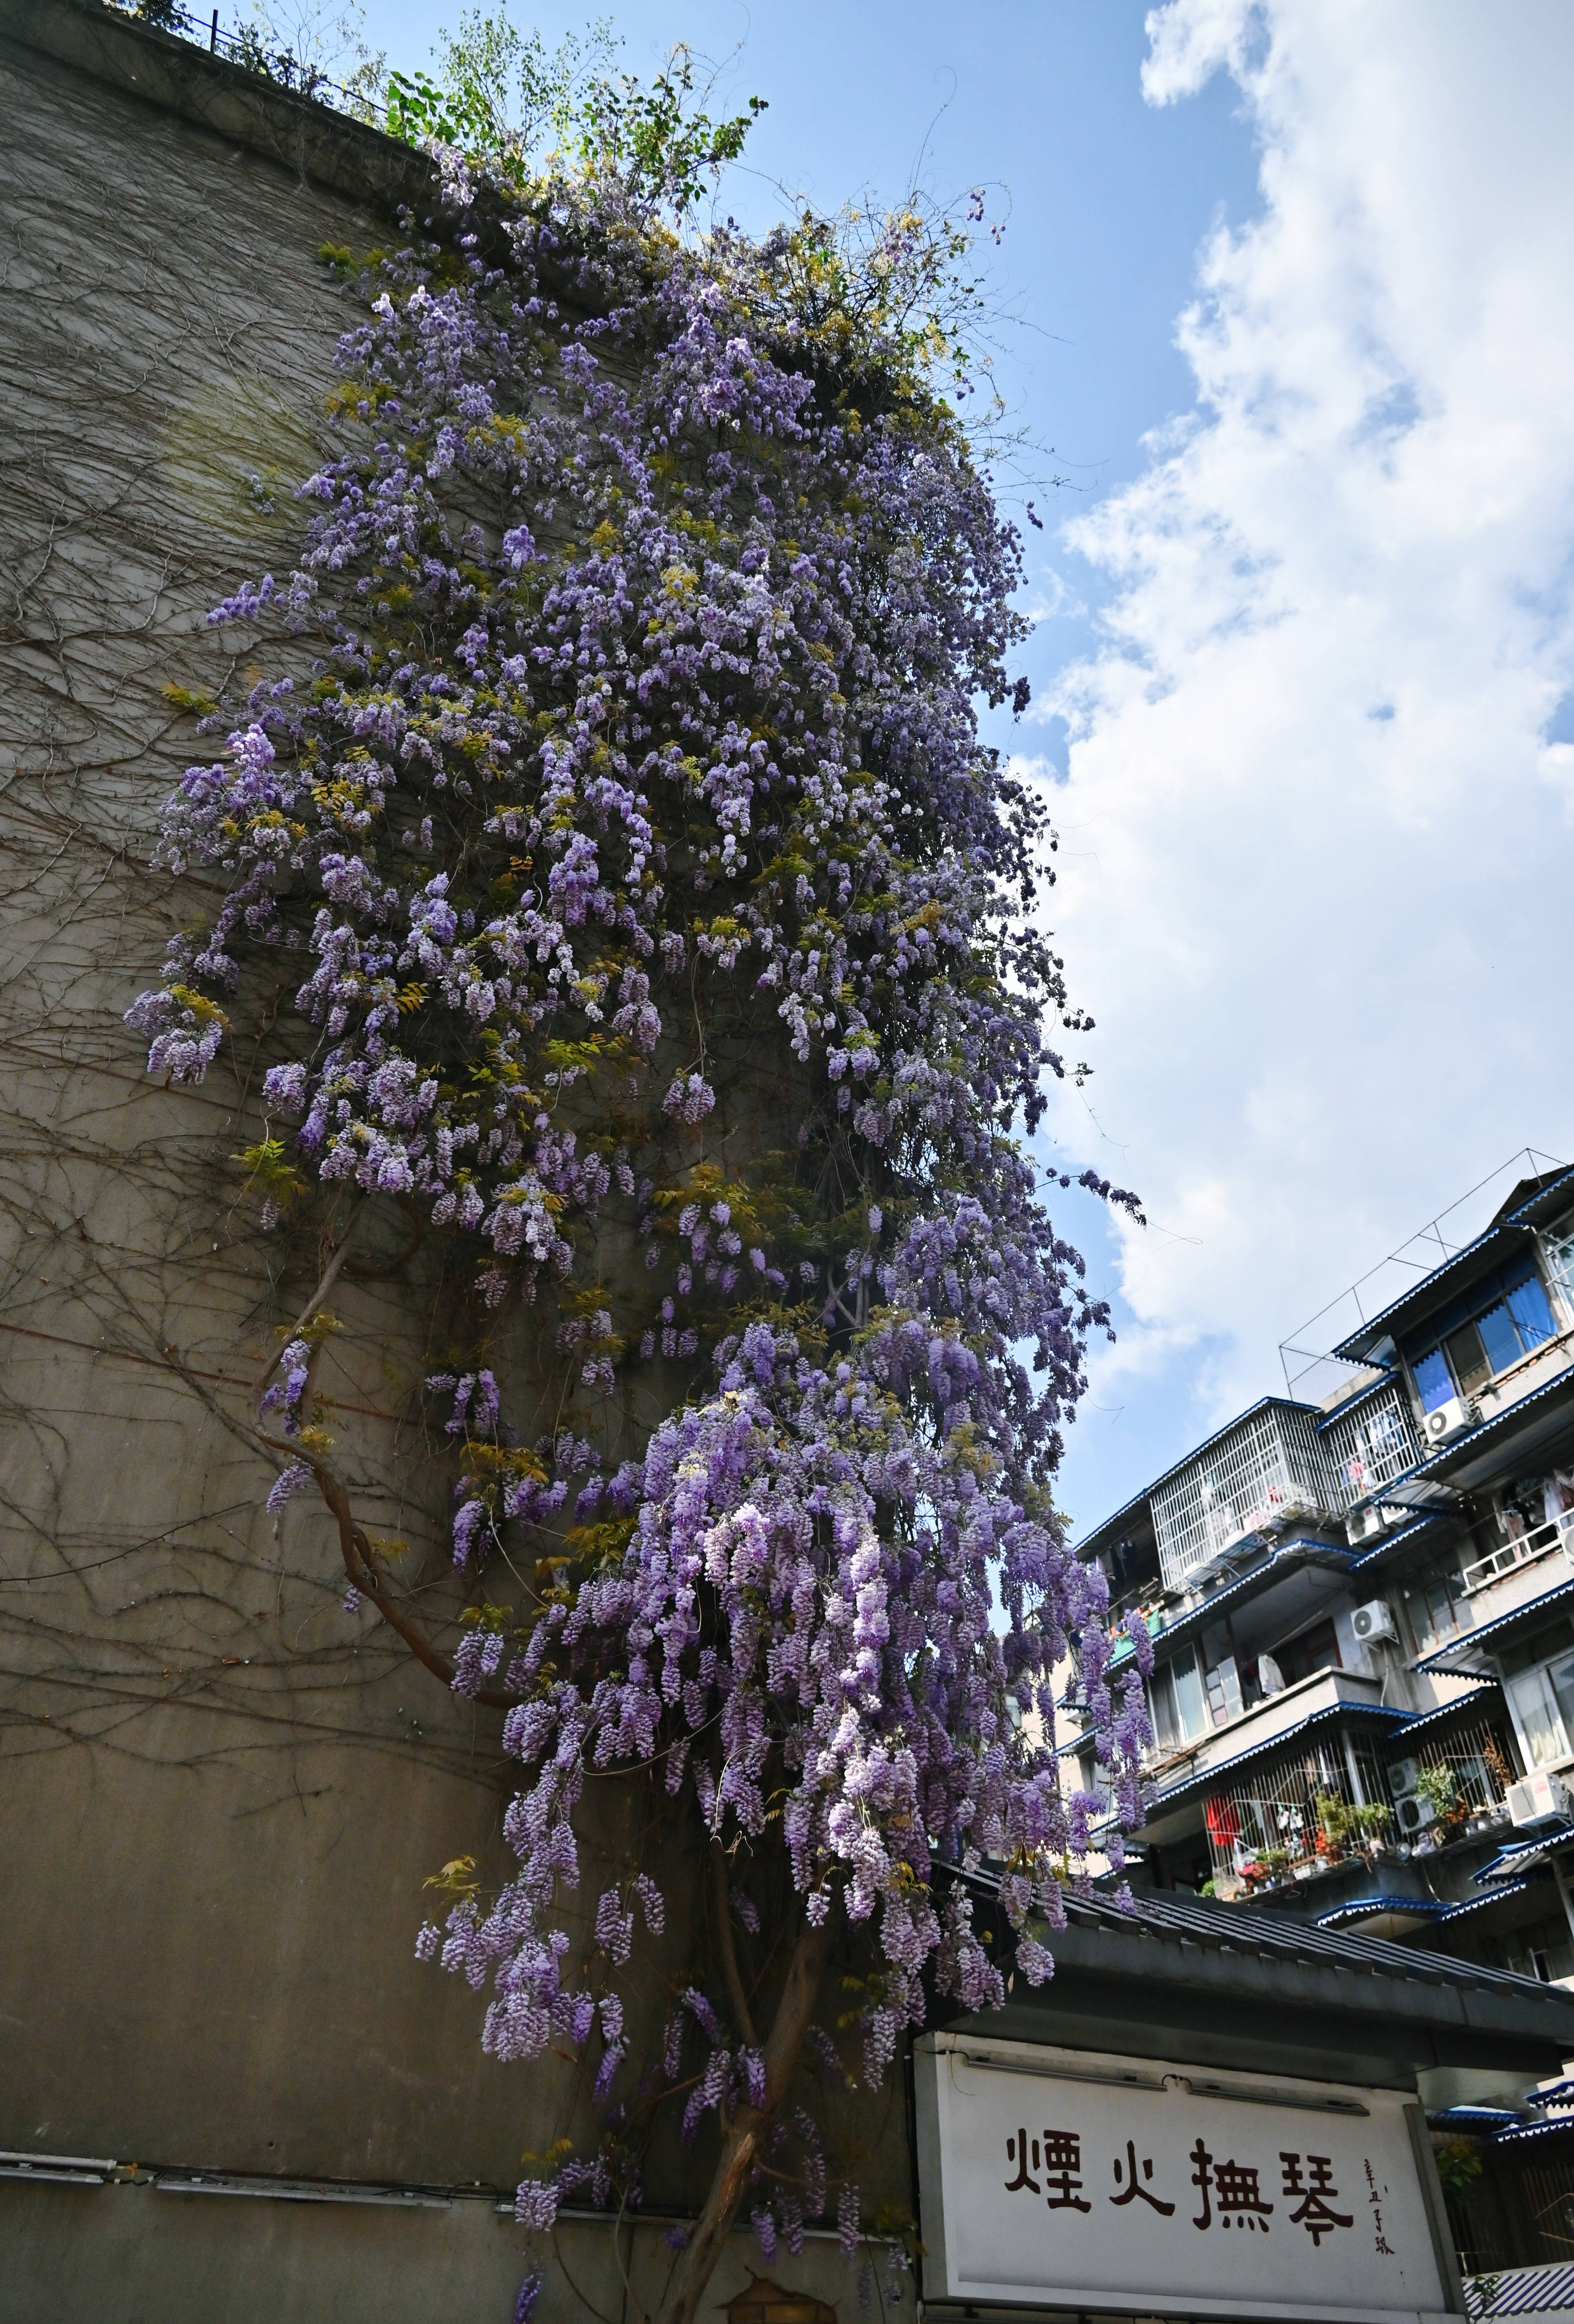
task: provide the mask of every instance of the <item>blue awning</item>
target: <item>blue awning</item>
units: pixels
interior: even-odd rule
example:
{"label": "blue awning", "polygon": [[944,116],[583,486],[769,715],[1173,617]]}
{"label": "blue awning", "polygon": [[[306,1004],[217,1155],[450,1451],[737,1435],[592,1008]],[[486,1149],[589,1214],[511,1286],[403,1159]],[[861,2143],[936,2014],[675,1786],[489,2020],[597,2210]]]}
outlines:
{"label": "blue awning", "polygon": [[1335,1928],[1385,1913],[1400,1913],[1425,1919],[1440,1918],[1450,1908],[1440,1900],[1393,1895],[1381,1895],[1358,1899],[1316,1916],[1316,1925],[1321,1928]]}
{"label": "blue awning", "polygon": [[1472,1876],[1473,1884],[1478,1885],[1511,1877],[1518,1871],[1539,1860],[1549,1848],[1574,1840],[1574,1822],[1564,1821],[1537,1839],[1520,1838],[1500,1849],[1496,1856]]}
{"label": "blue awning", "polygon": [[1416,1718],[1410,1733],[1417,1734],[1467,1710],[1474,1711],[1479,1706],[1485,1692],[1500,1688],[1500,1683],[1495,1675],[1480,1674],[1445,1673],[1441,1674],[1466,1678],[1477,1690],[1474,1693],[1458,1698]]}
{"label": "blue awning", "polygon": [[1477,1912],[1525,1890],[1534,1885],[1530,1877],[1500,1883],[1484,1895],[1450,1905],[1438,1919],[1440,1925]]}
{"label": "blue awning", "polygon": [[[1429,1512],[1419,1517],[1377,1543],[1374,1547],[1356,1557],[1350,1570],[1353,1574],[1385,1560],[1404,1546],[1412,1543],[1418,1535],[1435,1526],[1454,1521],[1450,1513]],[[1381,1503],[1384,1498],[1384,1491],[1379,1491],[1371,1497],[1375,1503]],[[1394,1486],[1404,1480],[1393,1480]]]}

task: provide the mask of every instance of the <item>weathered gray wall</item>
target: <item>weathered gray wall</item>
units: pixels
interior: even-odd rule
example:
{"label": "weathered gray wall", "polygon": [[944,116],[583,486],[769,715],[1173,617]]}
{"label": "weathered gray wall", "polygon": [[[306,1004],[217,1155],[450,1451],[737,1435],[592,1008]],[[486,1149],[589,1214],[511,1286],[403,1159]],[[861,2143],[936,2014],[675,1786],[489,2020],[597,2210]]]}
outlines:
{"label": "weathered gray wall", "polygon": [[[207,2197],[125,2186],[89,2192],[62,2187],[0,2187],[0,2318],[19,2324],[509,2324],[522,2273],[519,2230],[483,2201],[412,2211]],[[557,2236],[557,2261],[536,2311],[538,2324],[582,2324],[623,2314],[623,2287],[604,2225],[570,2222]],[[851,2324],[857,2311],[846,2264],[832,2239],[811,2236],[796,2260],[784,2255],[767,2269],[750,2238],[736,2234],[714,2276],[706,2306],[717,2318],[755,2273],[818,2295]],[[650,2302],[673,2257],[654,2228],[624,2236],[624,2262],[641,2297]],[[912,2324],[914,2310],[910,2286],[893,2301],[881,2270],[869,2324]]]}
{"label": "weathered gray wall", "polygon": [[[323,241],[371,240],[375,220],[255,154],[25,50],[7,49],[0,90],[5,256],[3,364],[5,882],[0,1010],[7,1102],[0,1164],[0,1342],[4,1362],[0,1600],[6,1833],[0,2143],[329,2173],[509,2180],[517,2159],[516,2091],[477,2060],[473,2003],[409,1958],[422,1874],[463,1846],[484,1853],[496,1818],[494,1726],[455,1705],[367,1616],[349,1621],[327,1526],[303,1501],[277,1522],[262,1510],[271,1471],[230,1425],[274,1333],[310,1285],[313,1254],[258,1238],[228,1157],[250,1137],[251,1046],[239,1041],[200,1093],[150,1086],[120,1012],[154,973],[172,920],[206,900],[147,872],[158,801],[203,742],[161,691],[167,682],[213,689],[245,641],[204,625],[205,610],[241,576],[287,555],[296,513],[258,514],[245,479],[310,464],[337,335],[349,318],[314,254]],[[410,1341],[398,1287],[347,1290],[346,1349],[323,1375],[353,1467],[397,1480],[399,1434],[425,1350]],[[370,1512],[389,1524],[424,1516],[378,1500]]]}
{"label": "weathered gray wall", "polygon": [[[496,1717],[458,1706],[368,1612],[345,1617],[338,1552],[313,1499],[265,1514],[272,1471],[235,1425],[258,1368],[312,1286],[319,1255],[308,1236],[259,1237],[230,1157],[256,1135],[255,1038],[237,1038],[201,1093],[158,1089],[120,1015],[154,975],[169,932],[212,898],[148,872],[158,806],[185,763],[215,752],[162,689],[232,687],[250,643],[203,616],[241,577],[288,560],[299,517],[274,484],[313,465],[336,337],[353,314],[315,256],[325,242],[366,247],[389,229],[370,207],[404,167],[387,142],[314,118],[188,51],[60,0],[33,17],[0,0],[0,2148],[236,2173],[502,2189],[572,2120],[572,2087],[553,2068],[502,2070],[481,2057],[477,1998],[412,1959],[424,1875],[460,1851],[502,1870]],[[520,2272],[522,2237],[482,2200],[418,2211],[0,2182],[0,2319],[230,2318],[506,2316]],[[413,1541],[440,1593],[444,1507],[412,1422],[433,1285],[342,1283],[333,1302],[348,1324],[319,1375],[361,1513]],[[905,2138],[896,2100],[873,2126],[868,2198],[907,2195]],[[616,2314],[604,2231],[574,2227],[563,2242],[573,2275]],[[835,2297],[847,2278],[829,2246],[776,2270]],[[585,2313],[565,2275],[549,2289],[546,2319]],[[747,2280],[739,2237],[718,2296]]]}

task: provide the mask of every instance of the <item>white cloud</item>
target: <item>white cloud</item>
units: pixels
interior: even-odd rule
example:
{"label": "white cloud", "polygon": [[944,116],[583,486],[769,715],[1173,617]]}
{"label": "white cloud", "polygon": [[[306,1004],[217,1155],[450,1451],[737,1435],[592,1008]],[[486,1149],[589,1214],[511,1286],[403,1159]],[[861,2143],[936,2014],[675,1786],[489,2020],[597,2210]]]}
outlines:
{"label": "white cloud", "polygon": [[1054,800],[1063,848],[1054,922],[1077,993],[1099,1020],[1092,1100],[1105,1144],[1072,1092],[1060,1102],[1064,1142],[1142,1192],[1164,1231],[1123,1238],[1123,1287],[1140,1322],[1100,1370],[1095,1396],[1109,1404],[1144,1378],[1168,1382],[1176,1439],[1276,1383],[1275,1342],[1452,1196],[1524,1142],[1574,1158],[1570,1022],[1574,747],[1547,742],[1548,721],[1574,677],[1574,142],[1568,134],[1574,14],[1555,0],[1485,11],[1475,1],[1179,0],[1152,14],[1144,92],[1156,104],[1185,99],[1218,69],[1233,73],[1261,148],[1262,216],[1209,242],[1179,339],[1196,374],[1196,408],[1153,443],[1150,470],[1067,530],[1113,587],[1100,651],[1071,670],[1044,710],[1070,720],[1069,779]]}

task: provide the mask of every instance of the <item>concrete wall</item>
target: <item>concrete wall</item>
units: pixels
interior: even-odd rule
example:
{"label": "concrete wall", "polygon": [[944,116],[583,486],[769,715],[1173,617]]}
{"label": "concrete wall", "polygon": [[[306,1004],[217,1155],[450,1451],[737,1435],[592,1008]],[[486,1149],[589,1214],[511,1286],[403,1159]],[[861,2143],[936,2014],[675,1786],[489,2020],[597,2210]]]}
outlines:
{"label": "concrete wall", "polygon": [[[204,619],[240,578],[289,562],[300,521],[288,488],[325,447],[333,346],[355,312],[316,253],[388,239],[387,198],[423,182],[400,149],[80,0],[0,1],[0,209],[6,224],[0,323],[0,2151],[98,2158],[122,2167],[101,2186],[0,2181],[0,2319],[209,2319],[507,2317],[524,2263],[523,2235],[494,2208],[532,2150],[577,2126],[577,2087],[555,2064],[505,2070],[482,2058],[478,1997],[412,1957],[426,1874],[459,1852],[503,1874],[498,1717],[458,1704],[367,1610],[347,1617],[338,1549],[314,1497],[265,1513],[273,1471],[236,1425],[257,1371],[311,1290],[322,1259],[311,1223],[262,1238],[232,1157],[260,1130],[253,1100],[266,1023],[243,1022],[201,1092],[159,1089],[121,1013],[155,975],[168,935],[214,899],[147,869],[159,805],[187,762],[216,752],[166,689],[244,695],[251,640]],[[435,1619],[445,1608],[447,1488],[420,1434],[418,1381],[442,1357],[440,1262],[422,1250],[404,1272],[335,1289],[345,1325],[319,1377],[357,1515],[412,1542],[408,1573]],[[566,2227],[542,2316],[617,2315],[623,2294],[605,2227]],[[213,2173],[447,2191],[418,2205],[171,2192],[171,2178]],[[897,2094],[859,2126],[869,2202],[910,2195],[903,2108]],[[815,2240],[773,2272],[836,2300],[850,2282],[833,2245]],[[653,2202],[691,2203],[699,2158],[674,2150],[652,2171]],[[615,1862],[640,1801],[609,1797],[589,1851]],[[651,2284],[671,2255],[653,2227],[628,2264]],[[748,2281],[740,2236],[715,2287],[723,2301]],[[366,1225],[371,1256],[395,1249],[398,1218]]]}
{"label": "concrete wall", "polygon": [[[445,2315],[469,2324],[507,2324],[521,2280],[520,2233],[487,2202],[456,2200],[445,2208],[401,2212],[384,2208],[212,2198],[128,2185],[89,2191],[48,2186],[0,2189],[0,2313],[9,2324],[52,2324],[91,2316],[95,2324],[211,2324],[250,2316],[362,2324]],[[567,2324],[624,2314],[624,2286],[605,2226],[572,2221],[559,2228],[551,2273],[536,2313],[541,2324]],[[714,2316],[758,2273],[819,2297],[849,2319],[857,2312],[846,2263],[833,2240],[822,2234],[808,2239],[801,2255],[764,2264],[750,2236],[735,2232],[706,2300]],[[624,2233],[621,2257],[638,2294],[648,2306],[673,2262],[660,2229]],[[910,2324],[915,2311],[910,2278],[893,2298],[877,2263],[873,2324]]]}
{"label": "concrete wall", "polygon": [[[5,1921],[0,2143],[306,2172],[509,2180],[517,2157],[513,2098],[477,2061],[472,2004],[409,1960],[422,1874],[463,1846],[485,1854],[497,1815],[492,1729],[453,1703],[367,1616],[347,1620],[332,1541],[305,1502],[276,1521],[262,1508],[272,1472],[232,1425],[259,1365],[312,1279],[314,1249],[258,1237],[230,1156],[255,1132],[248,1105],[255,1043],[243,1037],[203,1092],[160,1091],[120,1013],[155,971],[170,927],[210,899],[147,872],[157,805],[185,762],[213,749],[162,691],[169,682],[215,692],[245,642],[204,626],[205,609],[241,575],[288,556],[296,514],[285,490],[267,514],[254,496],[310,462],[345,307],[314,257],[323,241],[373,238],[377,221],[252,152],[32,52],[8,48],[0,88],[7,283],[3,316],[5,605],[4,961],[0,979],[6,1100],[0,1174],[0,1350],[4,1365],[0,1556]],[[411,1531],[434,1513],[406,1504],[409,1393],[422,1363],[396,1283],[347,1289],[346,1346],[324,1379],[372,1516]]]}

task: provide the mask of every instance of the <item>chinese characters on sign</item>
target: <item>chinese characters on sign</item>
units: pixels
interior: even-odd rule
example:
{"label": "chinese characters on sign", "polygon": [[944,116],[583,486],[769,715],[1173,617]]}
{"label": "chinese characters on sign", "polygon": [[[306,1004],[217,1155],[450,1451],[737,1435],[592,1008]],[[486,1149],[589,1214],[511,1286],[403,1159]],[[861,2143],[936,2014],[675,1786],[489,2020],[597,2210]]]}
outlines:
{"label": "chinese characters on sign", "polygon": [[[1092,2206],[1081,2197],[1080,2139],[1077,2135],[1046,2129],[1040,2137],[1031,2140],[1031,2159],[1033,2171],[1043,2170],[1048,2205],[1051,2209],[1074,2209],[1086,2214]],[[1025,2128],[1019,2128],[1014,2137],[1006,2137],[1007,2162],[1016,2163],[1016,2176],[1005,2186],[1008,2192],[1025,2190],[1036,2194],[1042,2190],[1038,2181],[1028,2174],[1030,2144]]]}
{"label": "chinese characters on sign", "polygon": [[1283,2169],[1283,2194],[1301,2197],[1300,2208],[1289,2215],[1292,2224],[1304,2225],[1316,2246],[1320,2246],[1321,2236],[1335,2228],[1349,2229],[1353,2224],[1353,2215],[1335,2212],[1328,2200],[1338,2193],[1331,2182],[1329,2157],[1309,2154],[1304,2158],[1310,2182],[1303,2186],[1301,2175],[1301,2157],[1298,2153],[1281,2152],[1280,2160]]}
{"label": "chinese characters on sign", "polygon": [[[1025,2125],[1005,2138],[1005,2156],[1014,2173],[1003,2181],[1006,2193],[1042,2195],[1049,2209],[1088,2212],[1093,2206],[1085,2196],[1081,2135],[1079,2132],[1047,2127],[1031,2137]],[[1190,2215],[1193,2228],[1202,2232],[1214,2227],[1267,2234],[1276,2206],[1261,2196],[1261,2163],[1215,2158],[1199,2135],[1190,2152],[1190,2184],[1197,2190],[1199,2208]],[[1353,2227],[1354,2215],[1335,2209],[1338,2196],[1329,2155],[1279,2150],[1282,2198],[1297,2206],[1285,2211],[1287,2225],[1303,2227],[1317,2249],[1325,2236]],[[1174,2216],[1178,2205],[1153,2187],[1154,2165],[1152,2156],[1138,2157],[1134,2139],[1126,2139],[1125,2155],[1110,2158],[1115,2190],[1106,2200],[1117,2209],[1141,2202],[1162,2218]],[[1379,2192],[1369,2159],[1365,2163],[1379,2254],[1393,2255],[1384,2236]]]}
{"label": "chinese characters on sign", "polygon": [[1365,2163],[1366,2175],[1370,2191],[1368,2200],[1372,2209],[1375,2236],[1375,2249],[1377,2255],[1392,2257],[1395,2255],[1385,2236],[1381,2207],[1381,2195],[1387,2192],[1386,2186],[1380,2192],[1375,2180],[1371,2162],[1368,2158]]}

